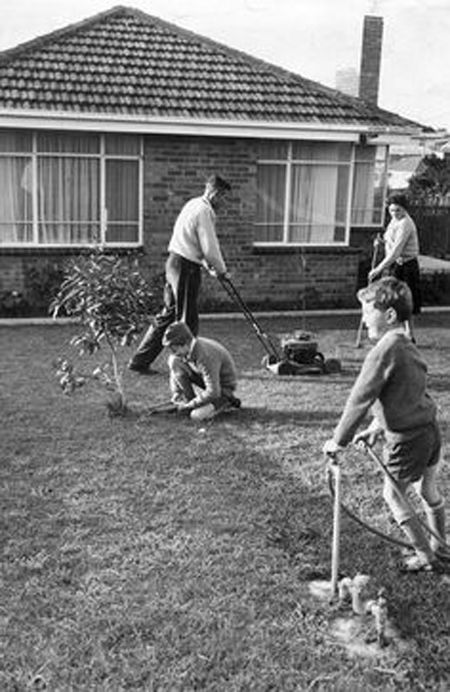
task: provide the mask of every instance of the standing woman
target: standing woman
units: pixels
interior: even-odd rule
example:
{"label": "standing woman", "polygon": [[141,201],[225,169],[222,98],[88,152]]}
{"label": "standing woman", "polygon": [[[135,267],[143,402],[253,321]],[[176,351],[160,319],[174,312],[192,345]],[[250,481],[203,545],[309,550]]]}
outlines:
{"label": "standing woman", "polygon": [[[385,255],[383,260],[373,269],[369,273],[369,281],[379,278],[386,272],[403,281],[409,286],[413,299],[413,314],[419,314],[421,310],[421,299],[420,272],[418,259],[419,253],[419,245],[417,229],[415,223],[408,212],[408,200],[403,194],[395,194],[390,197],[388,209],[391,220],[385,232],[383,240],[385,248]],[[413,317],[405,324],[406,332],[413,342],[415,342],[413,331]]]}

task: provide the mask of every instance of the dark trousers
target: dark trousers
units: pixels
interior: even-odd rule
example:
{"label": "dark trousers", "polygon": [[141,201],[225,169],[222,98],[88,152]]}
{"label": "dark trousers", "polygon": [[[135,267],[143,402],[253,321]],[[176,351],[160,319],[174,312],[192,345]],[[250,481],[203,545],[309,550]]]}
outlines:
{"label": "dark trousers", "polygon": [[201,266],[174,253],[170,253],[165,266],[166,280],[164,291],[164,304],[160,312],[155,316],[154,323],[150,326],[133,357],[129,366],[138,370],[147,370],[163,348],[162,341],[164,333],[168,326],[175,321],[183,321],[188,325],[194,335],[198,334],[199,319],[198,312],[198,296],[201,283]]}
{"label": "dark trousers", "polygon": [[409,287],[411,291],[413,300],[413,314],[418,314],[421,312],[422,302],[421,287],[420,270],[418,260],[414,258],[400,265],[396,263],[394,264],[393,275],[398,279],[406,283]]}

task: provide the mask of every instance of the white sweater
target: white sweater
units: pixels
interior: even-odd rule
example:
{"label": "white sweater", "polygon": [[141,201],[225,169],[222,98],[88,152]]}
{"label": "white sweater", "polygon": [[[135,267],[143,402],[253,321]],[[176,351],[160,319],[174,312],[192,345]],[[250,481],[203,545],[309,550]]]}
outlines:
{"label": "white sweater", "polygon": [[214,269],[219,275],[226,273],[227,269],[221,252],[215,229],[216,213],[206,197],[198,197],[192,199],[185,204],[177,218],[169,245],[168,250],[198,264],[205,264]]}

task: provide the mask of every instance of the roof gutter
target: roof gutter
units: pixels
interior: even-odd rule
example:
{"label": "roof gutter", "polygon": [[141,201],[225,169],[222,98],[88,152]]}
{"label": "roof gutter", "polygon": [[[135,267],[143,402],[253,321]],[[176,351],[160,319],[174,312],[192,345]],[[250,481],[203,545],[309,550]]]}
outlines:
{"label": "roof gutter", "polygon": [[342,124],[310,122],[252,121],[198,118],[186,118],[138,115],[71,113],[60,111],[47,111],[0,109],[0,127],[23,128],[31,128],[47,130],[94,131],[124,133],[209,136],[269,139],[309,139],[329,141],[360,141],[361,137],[374,144],[386,144],[402,142],[421,132],[420,128],[384,127],[377,128],[360,124]]}

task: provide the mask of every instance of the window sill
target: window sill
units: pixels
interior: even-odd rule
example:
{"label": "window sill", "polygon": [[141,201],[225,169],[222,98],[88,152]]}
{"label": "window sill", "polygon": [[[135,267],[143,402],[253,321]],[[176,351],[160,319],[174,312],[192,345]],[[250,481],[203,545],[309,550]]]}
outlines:
{"label": "window sill", "polygon": [[331,254],[359,254],[359,249],[342,244],[316,245],[309,245],[269,243],[253,243],[253,254]]}
{"label": "window sill", "polygon": [[[0,256],[37,256],[64,256],[87,255],[95,251],[97,246],[74,246],[72,245],[68,246],[58,245],[52,246],[48,245],[4,246],[0,245]],[[104,252],[113,254],[144,253],[143,245],[134,245],[107,246],[102,248]]]}

